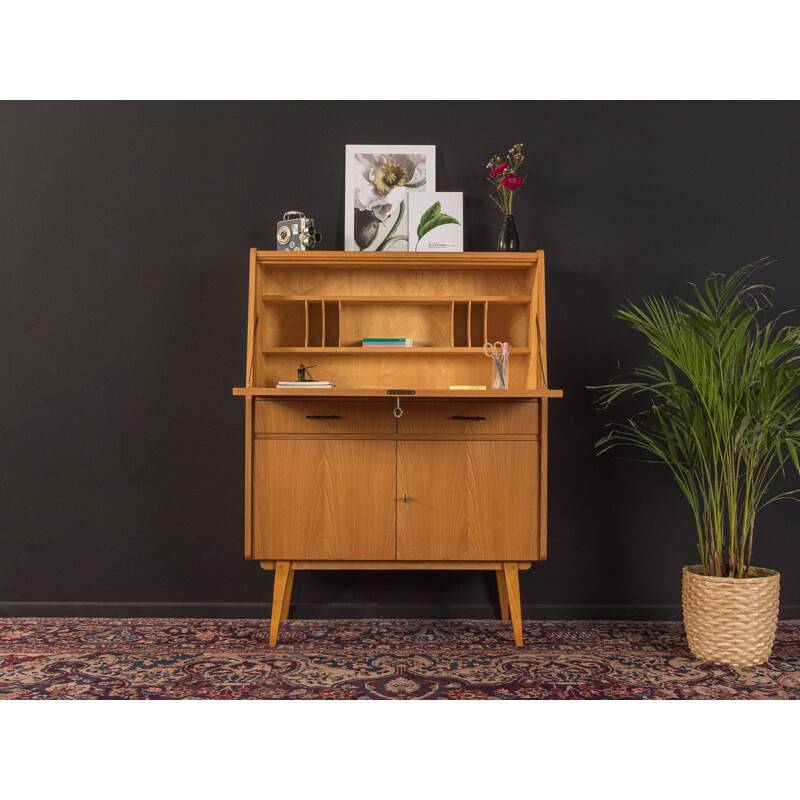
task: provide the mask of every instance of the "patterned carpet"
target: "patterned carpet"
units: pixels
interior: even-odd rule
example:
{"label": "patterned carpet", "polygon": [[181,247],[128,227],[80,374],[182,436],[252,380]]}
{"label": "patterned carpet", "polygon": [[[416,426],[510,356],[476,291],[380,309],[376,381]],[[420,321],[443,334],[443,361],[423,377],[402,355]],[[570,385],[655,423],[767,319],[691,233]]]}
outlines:
{"label": "patterned carpet", "polygon": [[681,623],[533,621],[524,622],[525,648],[514,648],[510,624],[483,620],[292,620],[282,623],[278,647],[267,647],[268,624],[260,620],[163,619],[0,618],[0,698],[7,699],[505,699],[800,699],[800,621],[780,622],[772,659],[758,668],[739,669],[703,664],[690,656]]}

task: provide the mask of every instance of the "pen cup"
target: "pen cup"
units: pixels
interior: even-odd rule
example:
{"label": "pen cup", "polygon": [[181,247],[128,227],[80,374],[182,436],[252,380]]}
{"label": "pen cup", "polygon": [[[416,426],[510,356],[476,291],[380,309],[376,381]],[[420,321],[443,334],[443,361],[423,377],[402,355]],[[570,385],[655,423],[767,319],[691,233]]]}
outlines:
{"label": "pen cup", "polygon": [[502,379],[501,374],[496,368],[494,371],[494,379],[492,385],[492,389],[508,389],[508,364],[506,363],[502,369]]}
{"label": "pen cup", "polygon": [[495,361],[493,372],[494,376],[492,384],[492,389],[508,389],[509,371],[509,359],[507,353],[504,357]]}
{"label": "pen cup", "polygon": [[483,350],[485,355],[491,358],[493,365],[493,376],[492,389],[507,389],[509,376],[509,359],[511,348],[509,342],[487,342],[484,346]]}

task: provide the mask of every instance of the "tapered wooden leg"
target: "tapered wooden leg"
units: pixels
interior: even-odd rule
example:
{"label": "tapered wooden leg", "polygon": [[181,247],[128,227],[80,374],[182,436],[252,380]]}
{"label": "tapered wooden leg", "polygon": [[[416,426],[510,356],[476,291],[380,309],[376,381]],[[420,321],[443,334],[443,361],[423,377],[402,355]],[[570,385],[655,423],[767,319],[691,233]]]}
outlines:
{"label": "tapered wooden leg", "polygon": [[270,629],[269,643],[270,647],[276,646],[279,629],[279,626],[282,615],[287,586],[291,569],[291,565],[289,561],[276,561]]}
{"label": "tapered wooden leg", "polygon": [[288,577],[283,602],[281,617],[281,621],[288,619],[289,609],[294,577],[294,569],[291,565],[289,566]]}
{"label": "tapered wooden leg", "polygon": [[508,594],[506,586],[506,580],[504,570],[495,570],[499,597],[501,618],[504,622],[509,620],[509,613]]}
{"label": "tapered wooden leg", "polygon": [[503,569],[505,577],[509,608],[514,636],[515,643],[517,647],[523,647],[523,642],[520,593],[519,588],[518,565],[516,562],[503,562]]}

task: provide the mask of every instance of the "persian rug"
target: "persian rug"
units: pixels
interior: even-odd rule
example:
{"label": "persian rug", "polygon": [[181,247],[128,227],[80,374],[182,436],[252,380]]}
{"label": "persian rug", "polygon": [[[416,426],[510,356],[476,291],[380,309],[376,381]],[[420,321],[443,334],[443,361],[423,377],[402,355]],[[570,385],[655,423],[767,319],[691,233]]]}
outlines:
{"label": "persian rug", "polygon": [[690,655],[681,622],[612,622],[524,621],[525,647],[515,648],[510,623],[482,620],[292,620],[282,623],[277,647],[268,647],[268,622],[260,620],[178,619],[0,618],[0,698],[11,699],[578,699],[794,699],[800,698],[800,621],[780,621],[774,652],[769,663],[754,668],[738,669],[701,663]]}

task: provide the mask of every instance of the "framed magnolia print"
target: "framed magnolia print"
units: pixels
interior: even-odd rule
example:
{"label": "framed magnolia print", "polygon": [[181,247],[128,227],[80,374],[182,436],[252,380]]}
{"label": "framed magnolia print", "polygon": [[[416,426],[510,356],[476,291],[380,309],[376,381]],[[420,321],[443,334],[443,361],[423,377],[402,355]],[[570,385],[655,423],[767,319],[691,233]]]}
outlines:
{"label": "framed magnolia print", "polygon": [[435,190],[435,145],[346,145],[345,249],[349,251],[408,250],[409,230],[408,196],[410,192],[430,192]]}

